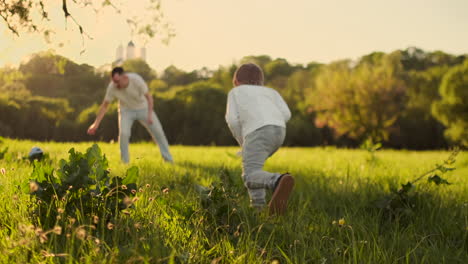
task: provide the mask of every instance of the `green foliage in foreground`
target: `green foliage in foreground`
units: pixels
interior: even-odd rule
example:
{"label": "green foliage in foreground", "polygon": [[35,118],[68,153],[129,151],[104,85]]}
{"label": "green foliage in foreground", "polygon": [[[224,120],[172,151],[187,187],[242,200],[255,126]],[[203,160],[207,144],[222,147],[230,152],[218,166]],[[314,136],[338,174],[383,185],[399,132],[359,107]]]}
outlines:
{"label": "green foliage in foreground", "polygon": [[125,165],[119,162],[118,144],[99,144],[108,159],[109,177],[124,175],[131,166],[139,167],[138,191],[132,201],[133,208],[115,216],[111,222],[89,217],[89,225],[77,224],[80,220],[72,217],[65,219],[63,228],[42,229],[30,213],[35,200],[21,190],[21,184],[30,179],[33,168],[28,160],[22,159],[33,145],[37,145],[46,151],[54,168],[60,169],[59,159],[69,159],[68,150],[73,147],[77,153],[85,153],[90,144],[67,144],[14,141],[5,139],[0,148],[9,147],[0,163],[0,195],[4,202],[0,208],[0,263],[269,263],[276,260],[280,263],[468,263],[468,154],[460,152],[452,165],[457,169],[447,171],[443,176],[451,185],[420,181],[413,188],[411,213],[390,217],[374,205],[376,201],[432,169],[450,156],[449,152],[417,152],[382,150],[374,151],[369,159],[369,151],[328,148],[283,148],[267,162],[266,168],[271,171],[290,171],[296,178],[296,188],[291,200],[289,212],[284,217],[270,218],[265,214],[257,214],[249,208],[248,198],[240,178],[241,168],[240,159],[235,156],[237,148],[174,146],[171,150],[176,161],[176,165],[164,164],[157,148],[151,144],[136,144],[131,146],[133,164]]}
{"label": "green foliage in foreground", "polygon": [[124,179],[117,176],[109,177],[108,162],[96,143],[84,153],[77,152],[72,148],[69,152],[69,160],[60,159],[59,168],[56,173],[47,160],[41,162],[33,161],[34,168],[30,179],[25,185],[25,191],[35,197],[33,215],[33,220],[37,220],[36,224],[44,229],[49,229],[57,226],[61,229],[64,224],[62,218],[75,219],[76,225],[87,225],[94,229],[99,222],[109,224],[114,218],[118,216],[119,212],[132,206],[132,199],[138,189],[136,182],[138,178],[138,168],[134,166],[128,169]]}

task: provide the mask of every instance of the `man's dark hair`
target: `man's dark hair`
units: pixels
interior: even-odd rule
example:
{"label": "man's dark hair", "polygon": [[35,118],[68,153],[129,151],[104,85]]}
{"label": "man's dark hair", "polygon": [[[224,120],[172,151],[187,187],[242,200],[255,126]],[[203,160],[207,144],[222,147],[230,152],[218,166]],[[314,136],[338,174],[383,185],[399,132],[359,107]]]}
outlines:
{"label": "man's dark hair", "polygon": [[121,75],[124,73],[124,69],[121,67],[117,67],[113,68],[113,69],[111,73],[111,77],[112,77],[116,74]]}

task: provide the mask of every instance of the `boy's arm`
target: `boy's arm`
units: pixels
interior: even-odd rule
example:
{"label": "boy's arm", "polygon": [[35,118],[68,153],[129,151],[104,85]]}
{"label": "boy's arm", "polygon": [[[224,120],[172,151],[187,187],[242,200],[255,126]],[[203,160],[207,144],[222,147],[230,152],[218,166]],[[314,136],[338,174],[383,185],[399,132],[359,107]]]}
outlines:
{"label": "boy's arm", "polygon": [[291,113],[289,108],[287,104],[279,93],[277,91],[276,96],[276,103],[279,109],[282,114],[285,121],[285,122],[289,121],[291,117]]}
{"label": "boy's arm", "polygon": [[242,129],[237,108],[237,104],[232,93],[228,93],[228,97],[226,114],[225,118],[229,128],[230,128],[231,132],[236,140],[237,140],[240,146],[242,146],[243,142],[242,133]]}

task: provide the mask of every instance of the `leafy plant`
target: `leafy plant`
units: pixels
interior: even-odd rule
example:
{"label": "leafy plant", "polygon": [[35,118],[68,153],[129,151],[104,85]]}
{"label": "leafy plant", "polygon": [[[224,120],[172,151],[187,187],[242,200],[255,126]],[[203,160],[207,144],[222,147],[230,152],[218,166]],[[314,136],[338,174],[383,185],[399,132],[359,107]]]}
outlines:
{"label": "leafy plant", "polygon": [[411,193],[415,188],[415,184],[426,178],[429,183],[433,183],[438,186],[443,185],[449,185],[450,183],[443,177],[447,172],[455,170],[454,164],[457,156],[461,150],[459,148],[455,148],[447,159],[441,164],[436,164],[434,168],[424,173],[417,177],[413,180],[401,185],[401,188],[394,192],[390,195],[376,202],[377,207],[384,210],[392,215],[398,214],[402,212],[412,212],[413,204],[411,201]]}
{"label": "leafy plant", "polygon": [[9,148],[7,147],[3,149],[0,149],[0,160],[4,158],[6,153],[7,153],[7,152]]}
{"label": "leafy plant", "polygon": [[244,188],[225,167],[218,172],[221,181],[213,182],[211,186],[205,189],[200,191],[201,196],[201,205],[208,221],[212,224],[213,229],[207,232],[224,231],[233,234],[238,231],[243,220],[241,218],[241,208],[239,208],[241,198],[239,195]]}
{"label": "leafy plant", "polygon": [[377,161],[376,153],[382,146],[383,145],[379,142],[375,143],[374,142],[371,138],[369,138],[363,142],[360,147],[360,148],[365,150],[367,151],[369,155],[366,161],[373,162]]}
{"label": "leafy plant", "polygon": [[84,153],[77,152],[73,148],[69,150],[69,160],[60,160],[58,171],[49,164],[35,161],[30,181],[26,187],[34,198],[34,213],[38,218],[39,223],[45,228],[51,228],[55,223],[57,218],[72,218],[78,220],[82,224],[89,224],[95,216],[107,220],[116,216],[120,211],[131,207],[132,203],[131,197],[135,195],[137,191],[136,181],[139,171],[137,167],[132,167],[127,170],[125,178],[109,176],[108,162],[98,146],[95,144]]}
{"label": "leafy plant", "polygon": [[[6,152],[7,154],[8,148],[7,146],[6,148],[0,149],[0,160],[4,159]],[[0,136],[0,144],[3,144],[4,138]]]}

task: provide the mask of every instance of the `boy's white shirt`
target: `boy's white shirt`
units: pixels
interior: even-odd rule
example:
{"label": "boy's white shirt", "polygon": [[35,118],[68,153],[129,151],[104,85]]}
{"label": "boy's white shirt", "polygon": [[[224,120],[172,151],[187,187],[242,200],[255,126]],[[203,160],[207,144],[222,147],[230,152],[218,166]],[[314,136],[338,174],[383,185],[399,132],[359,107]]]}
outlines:
{"label": "boy's white shirt", "polygon": [[279,93],[275,90],[267,87],[254,85],[241,85],[232,89],[228,95],[226,115],[225,117],[228,125],[233,135],[242,147],[245,136],[259,128],[268,125],[276,125],[286,128],[286,123],[291,117],[291,113],[286,103]]}

